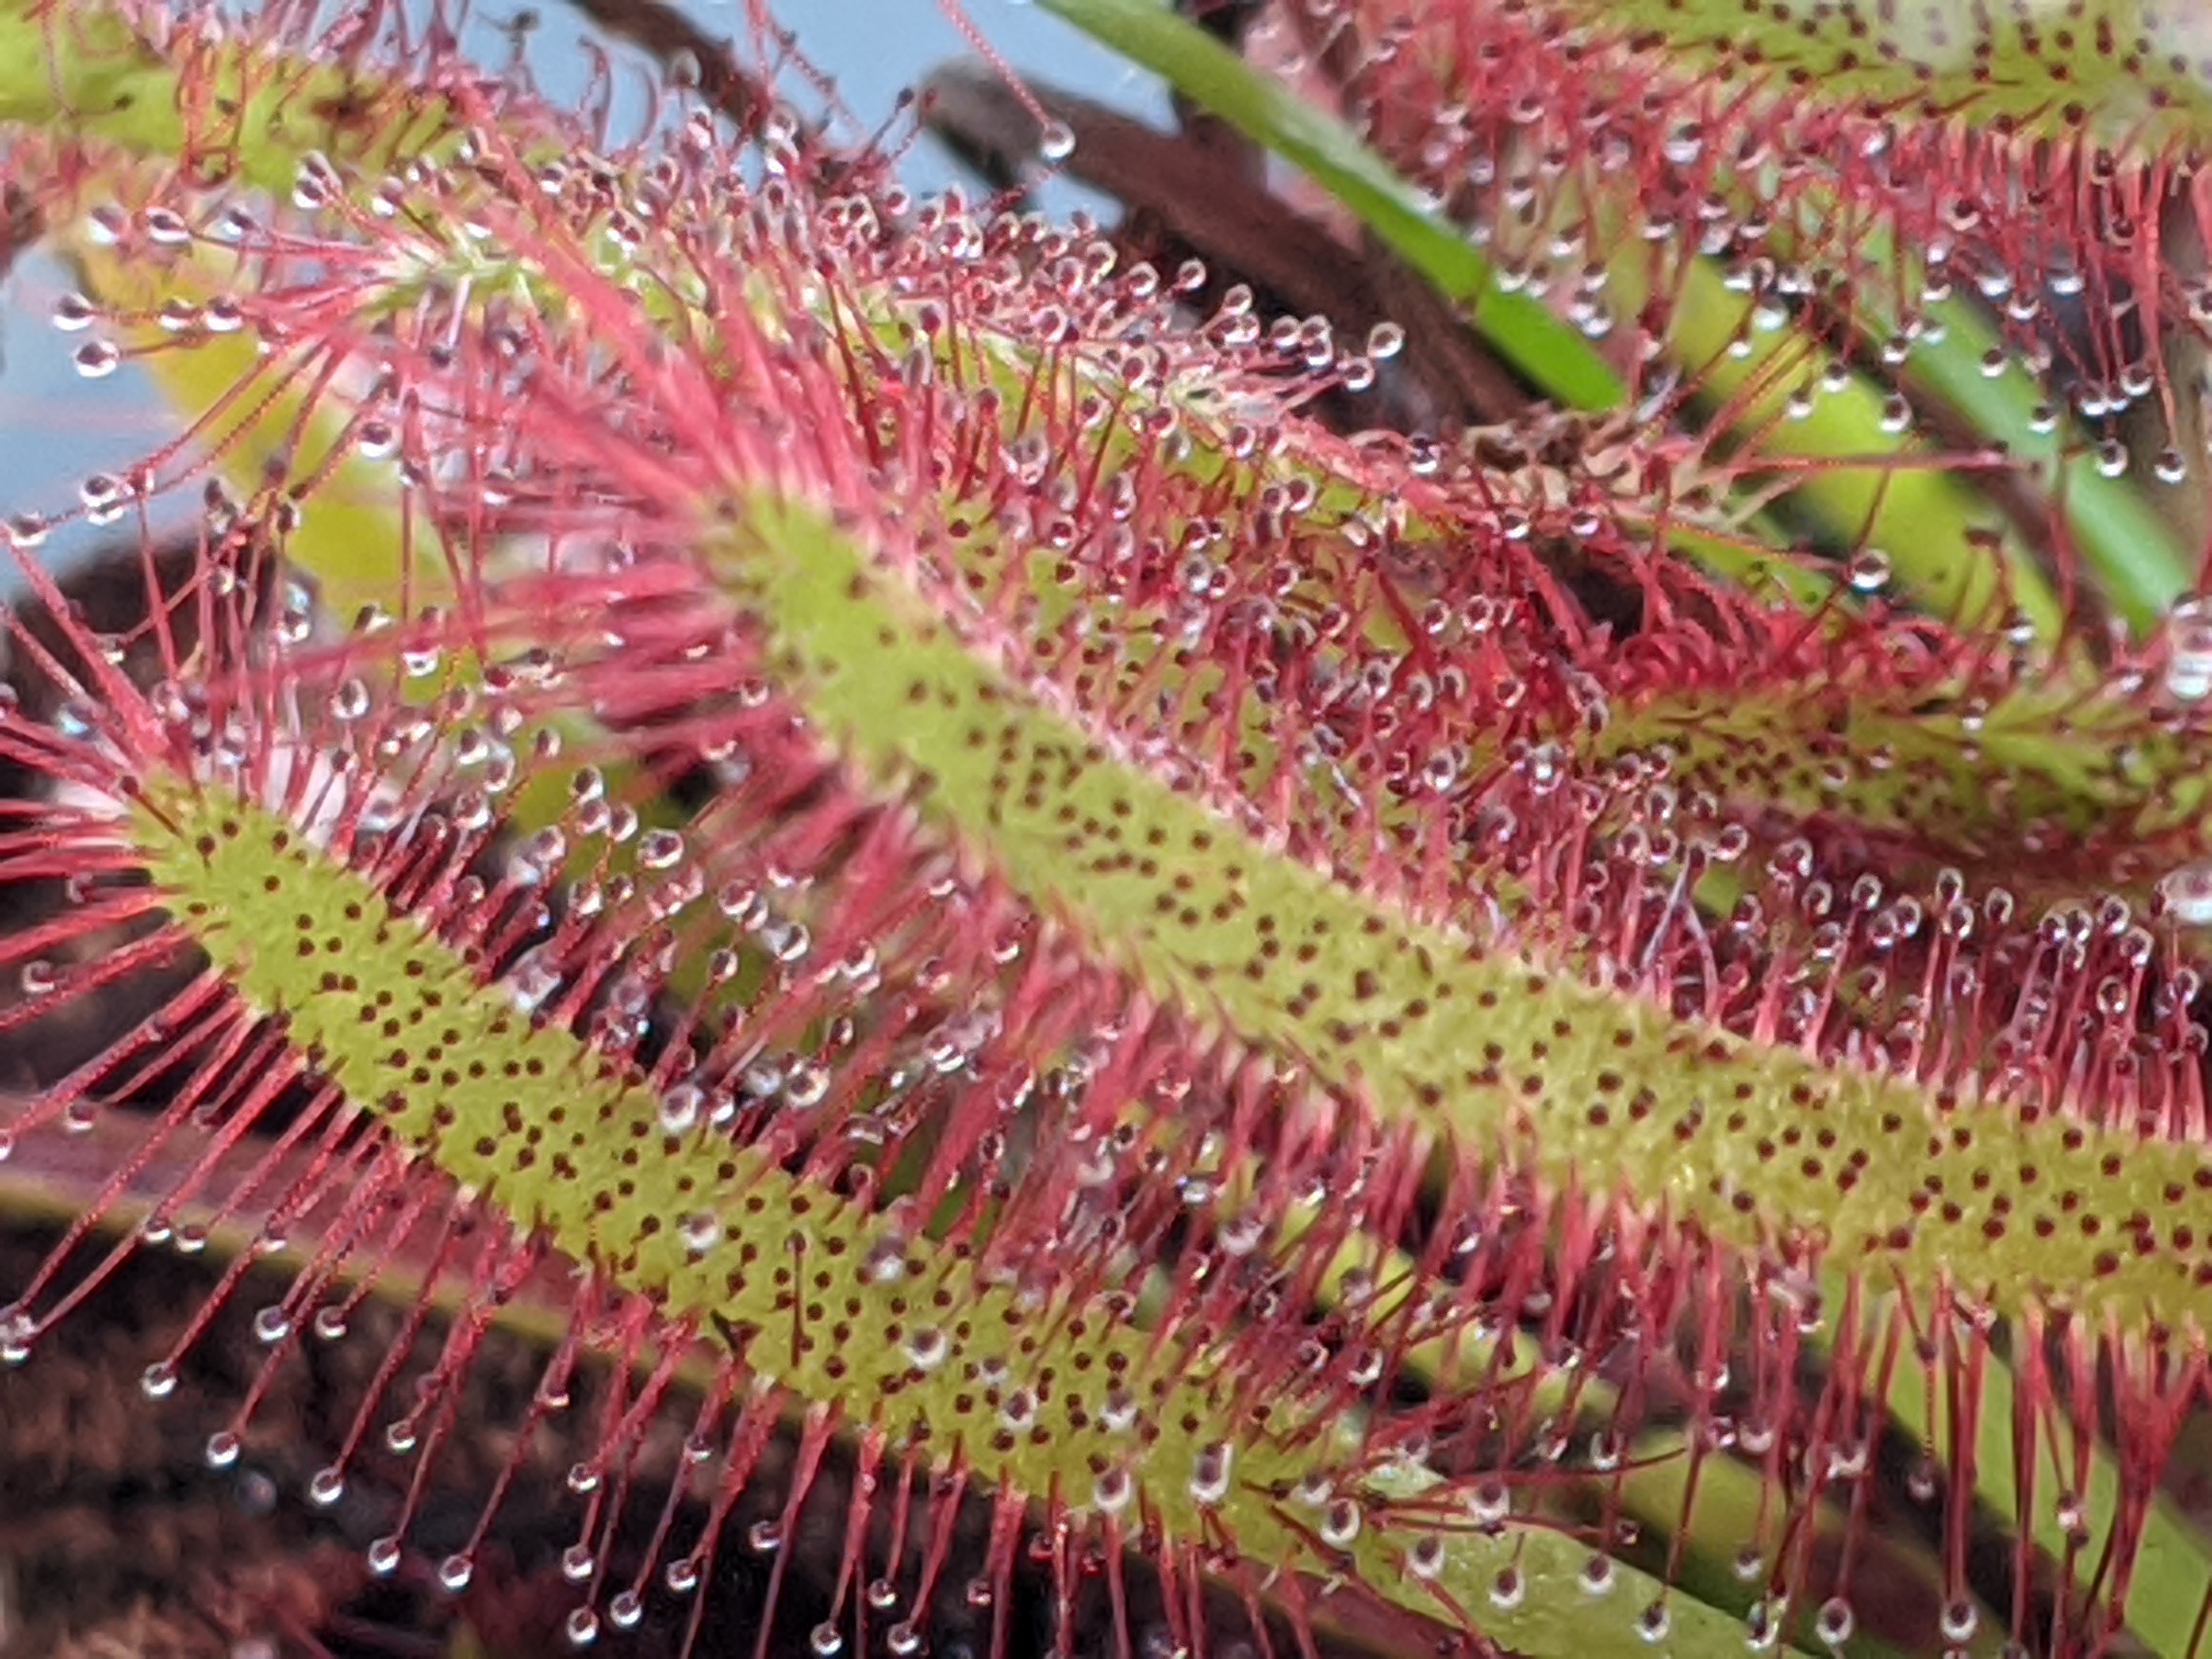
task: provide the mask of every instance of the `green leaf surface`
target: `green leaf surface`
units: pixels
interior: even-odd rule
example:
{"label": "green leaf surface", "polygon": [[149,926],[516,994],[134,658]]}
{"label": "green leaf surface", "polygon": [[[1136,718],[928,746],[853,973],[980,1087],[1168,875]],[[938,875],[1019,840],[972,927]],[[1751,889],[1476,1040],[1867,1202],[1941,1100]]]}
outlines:
{"label": "green leaf surface", "polygon": [[0,0],[0,120],[109,143],[140,155],[191,161],[203,178],[232,177],[271,194],[290,191],[303,155],[311,148],[353,156],[365,167],[382,168],[395,157],[424,152],[454,129],[443,101],[405,96],[404,88],[364,101],[364,88],[341,64],[298,65],[230,35],[207,35],[179,26],[167,47],[157,46],[132,29],[119,11],[100,5],[40,6],[27,0]]}
{"label": "green leaf surface", "polygon": [[1554,9],[1597,34],[1631,41],[1647,52],[1663,52],[1687,81],[1757,65],[1766,84],[1789,100],[1881,109],[1902,106],[1985,123],[2002,117],[2027,135],[2059,139],[2081,134],[2148,151],[2170,145],[2212,143],[2212,43],[2201,8],[2182,0],[2060,0],[2060,3],[1954,3],[1948,0],[1898,0],[1898,3],[1755,4],[1741,0],[1559,0]]}

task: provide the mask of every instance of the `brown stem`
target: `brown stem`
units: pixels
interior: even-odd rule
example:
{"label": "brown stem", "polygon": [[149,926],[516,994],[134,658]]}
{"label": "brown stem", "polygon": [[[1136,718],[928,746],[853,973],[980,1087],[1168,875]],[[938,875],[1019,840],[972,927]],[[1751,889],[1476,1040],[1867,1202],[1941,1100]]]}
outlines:
{"label": "brown stem", "polygon": [[37,202],[28,191],[12,182],[0,188],[0,277],[9,274],[16,258],[31,247],[44,235],[45,222]]}
{"label": "brown stem", "polygon": [[[1296,313],[1328,316],[1340,333],[1357,342],[1378,322],[1398,321],[1419,349],[1410,351],[1387,423],[1439,432],[1504,421],[1528,408],[1530,398],[1471,335],[1431,288],[1378,246],[1355,250],[1252,181],[1237,155],[1155,130],[1097,103],[1032,81],[1027,88],[1049,117],[1066,125],[1077,142],[1065,166],[1069,176],[1144,214],[1214,265],[1234,270]],[[934,70],[924,84],[923,119],[966,152],[1003,158],[1036,153],[1037,124],[1000,76],[983,65],[963,62]]]}
{"label": "brown stem", "polygon": [[641,49],[668,71],[686,60],[696,66],[700,95],[749,136],[757,134],[759,122],[775,101],[772,84],[739,68],[728,38],[715,36],[664,0],[568,0],[568,3],[609,33]]}

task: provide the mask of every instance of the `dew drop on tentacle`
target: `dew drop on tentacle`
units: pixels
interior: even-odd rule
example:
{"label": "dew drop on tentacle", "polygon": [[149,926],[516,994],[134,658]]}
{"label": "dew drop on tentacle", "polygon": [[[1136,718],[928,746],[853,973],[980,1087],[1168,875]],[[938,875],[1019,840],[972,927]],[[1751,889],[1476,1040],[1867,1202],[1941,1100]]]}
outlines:
{"label": "dew drop on tentacle", "polygon": [[1856,1628],[1856,1617],[1851,1603],[1843,1597],[1836,1596],[1826,1600],[1817,1611],[1814,1622],[1814,1632],[1820,1641],[1830,1648],[1840,1650],[1849,1642]]}
{"label": "dew drop on tentacle", "polygon": [[87,380],[103,380],[113,374],[124,360],[123,349],[112,341],[96,337],[80,345],[71,353],[71,360],[78,376]]}
{"label": "dew drop on tentacle", "polygon": [[2182,926],[2192,927],[2212,927],[2212,865],[2193,865],[2168,874],[2160,882],[2159,895],[2168,915]]}
{"label": "dew drop on tentacle", "polygon": [[1853,590],[1866,596],[1879,593],[1889,585],[1892,576],[1892,566],[1888,555],[1879,549],[1869,548],[1852,555],[1847,564],[1847,579]]}
{"label": "dew drop on tentacle", "polygon": [[2212,601],[2191,594],[2176,601],[2167,612],[2166,654],[2164,683],[2167,695],[2179,702],[2197,703],[2212,694]]}

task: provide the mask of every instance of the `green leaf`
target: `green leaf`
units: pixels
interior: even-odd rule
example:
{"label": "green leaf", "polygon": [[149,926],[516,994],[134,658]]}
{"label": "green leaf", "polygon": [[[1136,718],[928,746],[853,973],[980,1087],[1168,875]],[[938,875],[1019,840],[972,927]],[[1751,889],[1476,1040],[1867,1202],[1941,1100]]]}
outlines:
{"label": "green leaf", "polygon": [[2069,421],[2045,430],[2038,412],[2044,392],[2014,362],[1995,377],[1984,372],[1984,361],[2000,348],[1996,331],[1975,307],[1955,298],[1930,309],[1930,319],[1941,325],[1941,338],[1917,343],[1905,369],[1909,380],[1936,393],[1984,439],[2003,446],[2013,460],[2043,463],[2053,501],[2100,597],[2141,636],[2155,628],[2192,583],[2168,520],[2133,483],[2105,476]]}
{"label": "green leaf", "polygon": [[1488,264],[1459,232],[1347,128],[1247,64],[1236,53],[1152,0],[1042,0],[1047,9],[1170,81],[1176,88],[1308,174],[1355,213],[1444,296],[1469,307],[1473,325],[1498,354],[1559,404],[1592,410],[1616,407],[1626,395],[1620,380],[1583,337],[1537,301],[1498,289]]}
{"label": "green leaf", "polygon": [[[204,175],[234,177],[270,193],[289,192],[304,153],[312,149],[352,156],[366,169],[382,169],[395,157],[428,152],[455,129],[443,100],[410,96],[408,88],[389,88],[380,98],[362,101],[363,86],[341,64],[298,64],[229,34],[207,35],[179,23],[168,46],[160,49],[135,31],[118,10],[94,5],[53,7],[25,0],[0,0],[0,123],[14,123],[111,143],[136,155],[184,161],[189,153]],[[225,134],[222,149],[210,135]]]}
{"label": "green leaf", "polygon": [[[1753,337],[1753,352],[1739,359],[1726,350],[1752,307],[1723,289],[1717,270],[1699,260],[1671,307],[1668,345],[1676,360],[1695,368],[1713,399],[1744,398],[1733,423],[1751,447],[1778,461],[1810,460],[1790,494],[1846,546],[1877,545],[1891,554],[1899,579],[1936,614],[1973,621],[1984,616],[1998,593],[1997,570],[1972,536],[1998,516],[1976,495],[1881,428],[1879,394],[1861,378],[1818,401],[1808,419],[1784,425],[1780,412],[1790,386],[1773,378],[1778,360],[1798,380],[1821,380],[1830,357],[1825,347],[1799,330]],[[1346,127],[1154,0],[1043,0],[1048,9],[1167,79],[1181,92],[1313,178],[1447,297],[1468,307],[1472,325],[1498,354],[1560,404],[1588,409],[1618,408],[1626,395],[1620,378],[1581,335],[1530,295],[1502,290],[1483,256],[1408,183]],[[2005,595],[2048,637],[2058,630],[2061,607],[2040,573],[2015,547],[2005,562]],[[1640,270],[1626,257],[1613,261],[1612,302],[1617,312],[1635,309]]]}
{"label": "green leaf", "polygon": [[2199,8],[2183,0],[2059,0],[2058,3],[1745,4],[1744,0],[1554,0],[1553,9],[1597,33],[1621,38],[1662,54],[1689,79],[1755,66],[1768,82],[1799,102],[1813,99],[1839,106],[1919,108],[1936,120],[1960,116],[1984,124],[2002,118],[2026,136],[2121,143],[2142,154],[2186,143],[2212,143],[2212,48]]}

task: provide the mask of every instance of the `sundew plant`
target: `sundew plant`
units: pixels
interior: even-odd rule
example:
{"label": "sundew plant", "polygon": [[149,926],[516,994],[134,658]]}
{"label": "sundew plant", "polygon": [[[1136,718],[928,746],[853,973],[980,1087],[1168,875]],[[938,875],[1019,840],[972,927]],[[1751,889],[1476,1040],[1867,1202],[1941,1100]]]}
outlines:
{"label": "sundew plant", "polygon": [[[2212,327],[2212,24],[2165,0],[1287,0],[1175,11],[1143,0],[1044,0],[1179,94],[1180,141],[1000,70],[948,70],[909,110],[845,112],[765,10],[663,52],[649,109],[618,116],[612,64],[575,111],[420,9],[0,0],[0,156],[12,212],[76,273],[53,313],[88,377],[141,366],[175,412],[167,440],[64,501],[2,500],[16,582],[0,738],[4,1203],[60,1221],[41,1265],[0,1285],[0,1352],[15,1401],[106,1288],[169,1251],[221,1263],[178,1339],[143,1354],[146,1412],[225,1389],[206,1463],[238,1468],[283,1379],[368,1344],[301,1500],[358,1532],[362,1570],[465,1600],[558,1443],[557,1642],[648,1653],[2190,1654],[2212,1638],[2212,1555],[2200,1503],[2212,1278],[2203,957],[2212,916],[2203,348]],[[49,565],[48,536],[78,520],[118,538],[130,605],[91,606]],[[989,155],[998,182],[923,198],[899,181],[917,119]],[[534,1378],[485,1457],[468,1390],[493,1343],[535,1343]],[[1131,208],[1118,226],[1029,206],[1041,174],[1091,179]],[[243,1382],[197,1364],[210,1329],[242,1305],[263,1353]]]}

